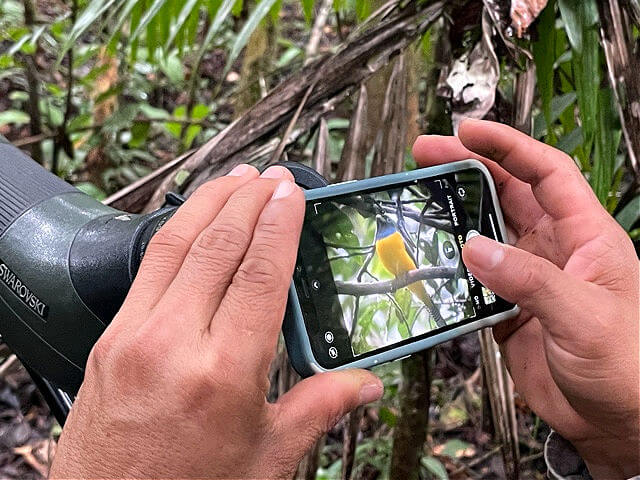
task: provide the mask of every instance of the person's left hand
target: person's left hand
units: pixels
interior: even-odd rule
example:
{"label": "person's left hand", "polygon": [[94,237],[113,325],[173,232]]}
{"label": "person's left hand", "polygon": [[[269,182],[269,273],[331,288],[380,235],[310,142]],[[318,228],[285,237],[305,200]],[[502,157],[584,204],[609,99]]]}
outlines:
{"label": "person's left hand", "polygon": [[259,179],[257,170],[244,164],[225,177],[210,182],[195,192],[151,241],[137,277],[122,308],[92,350],[83,383],[61,437],[50,478],[291,478],[299,460],[315,441],[351,409],[379,398],[383,390],[380,380],[368,371],[356,370],[320,374],[302,381],[273,405],[266,401],[268,369],[275,351],[295,259],[304,211],[304,197],[285,168],[272,166]]}

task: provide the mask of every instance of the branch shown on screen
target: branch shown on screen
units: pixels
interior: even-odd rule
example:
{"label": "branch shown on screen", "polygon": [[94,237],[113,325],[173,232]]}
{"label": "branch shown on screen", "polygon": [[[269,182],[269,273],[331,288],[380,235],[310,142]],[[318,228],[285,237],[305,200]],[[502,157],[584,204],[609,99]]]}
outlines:
{"label": "branch shown on screen", "polygon": [[415,282],[430,279],[447,279],[454,278],[456,273],[457,269],[452,267],[421,267],[421,268],[410,271],[391,280],[364,283],[336,281],[335,284],[337,293],[347,295],[359,296],[375,294],[385,294],[392,293]]}

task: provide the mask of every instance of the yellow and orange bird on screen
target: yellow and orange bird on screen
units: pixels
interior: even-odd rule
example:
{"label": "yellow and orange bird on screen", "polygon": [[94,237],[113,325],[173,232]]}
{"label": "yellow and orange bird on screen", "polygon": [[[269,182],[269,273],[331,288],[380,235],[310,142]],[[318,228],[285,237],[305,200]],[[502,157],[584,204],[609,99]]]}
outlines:
{"label": "yellow and orange bird on screen", "polygon": [[[409,252],[402,236],[394,222],[387,217],[382,215],[378,215],[375,242],[376,253],[386,270],[396,277],[398,277],[417,268],[415,263]],[[407,287],[419,300],[423,302],[438,327],[446,326],[446,324],[438,309],[433,303],[424,286],[423,280],[411,284]]]}

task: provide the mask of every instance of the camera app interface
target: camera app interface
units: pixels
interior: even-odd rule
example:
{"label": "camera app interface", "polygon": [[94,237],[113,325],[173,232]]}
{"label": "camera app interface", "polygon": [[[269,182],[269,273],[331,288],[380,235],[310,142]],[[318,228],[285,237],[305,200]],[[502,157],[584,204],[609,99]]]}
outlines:
{"label": "camera app interface", "polygon": [[417,181],[391,188],[308,202],[298,262],[294,279],[314,354],[323,366],[329,368],[467,323],[514,307],[480,284],[467,270],[462,261],[461,250],[465,242],[474,235],[482,234],[502,241],[489,189],[484,176],[478,169],[468,170]]}

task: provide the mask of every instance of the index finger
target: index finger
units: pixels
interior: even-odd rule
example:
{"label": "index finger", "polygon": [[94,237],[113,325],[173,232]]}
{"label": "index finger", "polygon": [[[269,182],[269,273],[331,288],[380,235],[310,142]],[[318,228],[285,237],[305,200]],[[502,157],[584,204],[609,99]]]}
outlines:
{"label": "index finger", "polygon": [[256,373],[259,378],[264,378],[274,354],[284,314],[289,286],[291,282],[305,210],[304,193],[293,182],[284,180],[276,188],[272,197],[265,206],[257,222],[250,245],[228,288],[210,325],[211,336],[216,347],[228,350],[233,347],[235,360],[245,367],[240,371]]}
{"label": "index finger", "polygon": [[568,155],[552,147],[538,141],[508,126],[493,122],[471,119],[467,119],[460,125],[458,137],[467,149],[491,159],[517,178],[531,185],[535,197],[540,205],[548,214],[557,219],[567,218],[579,213],[587,213],[600,204],[575,163]]}

